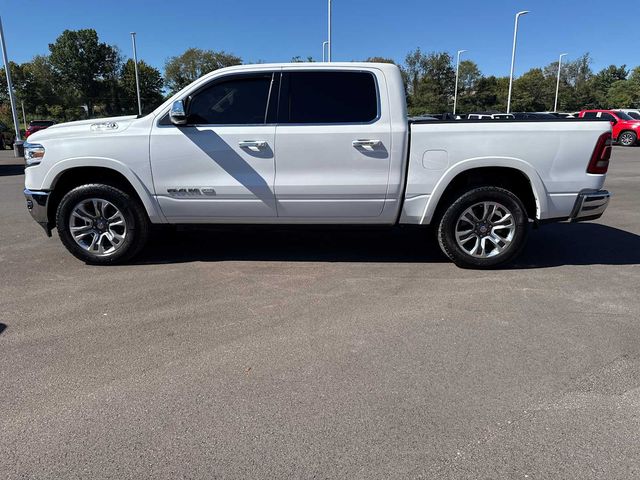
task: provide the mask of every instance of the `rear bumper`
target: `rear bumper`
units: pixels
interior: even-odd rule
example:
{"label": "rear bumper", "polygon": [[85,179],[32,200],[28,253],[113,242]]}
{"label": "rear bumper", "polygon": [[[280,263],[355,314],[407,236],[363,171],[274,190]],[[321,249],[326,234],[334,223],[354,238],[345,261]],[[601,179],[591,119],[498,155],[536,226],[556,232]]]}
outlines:
{"label": "rear bumper", "polygon": [[579,194],[569,219],[572,222],[593,220],[602,216],[608,205],[611,196],[610,192],[603,190],[598,191],[582,192]]}
{"label": "rear bumper", "polygon": [[42,226],[49,237],[51,236],[51,229],[49,225],[48,212],[48,204],[50,193],[41,191],[32,191],[28,189],[24,189],[24,194],[26,198],[26,205],[33,219]]}

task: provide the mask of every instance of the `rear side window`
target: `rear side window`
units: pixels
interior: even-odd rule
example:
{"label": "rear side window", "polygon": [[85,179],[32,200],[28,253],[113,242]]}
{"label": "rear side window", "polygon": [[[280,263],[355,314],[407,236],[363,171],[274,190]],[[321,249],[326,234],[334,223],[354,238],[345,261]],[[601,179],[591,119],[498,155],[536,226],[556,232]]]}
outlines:
{"label": "rear side window", "polygon": [[284,95],[281,99],[280,116],[280,123],[313,124],[352,123],[367,123],[376,119],[378,114],[378,102],[375,78],[371,73],[363,72],[290,72],[285,75],[283,90]]}
{"label": "rear side window", "polygon": [[622,111],[614,111],[615,114],[619,119],[624,120],[632,120],[633,118],[626,113]]}
{"label": "rear side window", "polygon": [[585,112],[583,116],[583,118],[597,118],[597,112]]}
{"label": "rear side window", "polygon": [[233,125],[246,124],[264,124],[266,120],[272,74],[264,75],[239,77],[218,82],[196,93],[189,103],[189,124]]}

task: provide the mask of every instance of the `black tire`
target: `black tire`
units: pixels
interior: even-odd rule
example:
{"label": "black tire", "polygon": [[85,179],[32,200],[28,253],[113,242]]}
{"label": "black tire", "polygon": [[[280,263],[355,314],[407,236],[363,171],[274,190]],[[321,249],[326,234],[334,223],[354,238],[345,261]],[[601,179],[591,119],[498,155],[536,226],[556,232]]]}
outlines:
{"label": "black tire", "polygon": [[[458,266],[464,268],[477,268],[482,269],[499,267],[512,261],[520,254],[524,246],[528,232],[528,218],[525,208],[519,198],[511,192],[503,188],[490,186],[478,187],[461,194],[447,208],[437,224],[437,238],[442,251]],[[501,229],[494,225],[500,224],[500,218],[496,219],[495,214],[488,222],[483,220],[473,226],[469,220],[463,220],[461,216],[471,208],[479,208],[482,203],[487,201],[491,205],[496,204],[503,208],[498,211],[510,213],[513,220],[513,227]],[[472,233],[468,240],[462,241],[462,247],[456,239],[456,232],[459,225],[463,225],[474,232],[489,232],[500,237],[508,231],[510,238],[510,243],[502,240],[505,245],[498,248],[493,240],[485,241],[483,245],[491,244],[483,253],[490,256],[480,257],[466,251],[464,247],[475,251],[474,247],[476,237],[480,243],[480,237]],[[465,233],[458,231],[462,239]],[[482,217],[480,212],[477,217]]]}
{"label": "black tire", "polygon": [[619,143],[623,146],[625,146],[630,147],[635,145],[637,141],[637,135],[635,132],[631,131],[623,131],[618,137],[618,143]]}
{"label": "black tire", "polygon": [[[89,264],[104,265],[122,263],[132,258],[144,247],[149,235],[149,221],[145,210],[138,200],[127,193],[112,186],[101,184],[89,184],[77,187],[70,191],[63,197],[58,206],[56,216],[56,225],[60,239],[69,252],[79,259]],[[77,206],[88,199],[96,199],[104,201],[100,205],[111,204],[109,213],[119,210],[125,227],[117,232],[123,234],[124,239],[116,244],[111,243],[115,251],[100,254],[83,248],[74,238],[70,230],[71,222],[78,222],[78,217],[71,218],[72,213]],[[97,230],[98,226],[89,228],[92,233],[87,233],[87,241],[95,235],[108,229],[111,233],[111,227],[105,227],[101,224],[102,230]],[[90,213],[96,213],[97,208]],[[107,239],[106,245],[111,244]]]}

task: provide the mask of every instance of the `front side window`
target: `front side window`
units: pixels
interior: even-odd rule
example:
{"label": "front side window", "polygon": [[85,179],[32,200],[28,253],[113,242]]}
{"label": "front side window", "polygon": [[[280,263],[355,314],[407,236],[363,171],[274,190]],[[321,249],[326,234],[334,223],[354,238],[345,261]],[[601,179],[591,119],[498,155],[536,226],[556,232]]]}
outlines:
{"label": "front side window", "polygon": [[608,113],[604,112],[602,112],[600,118],[608,120],[614,122],[612,121],[616,121],[616,118],[612,115]]}
{"label": "front side window", "polygon": [[280,123],[309,124],[354,123],[368,123],[375,120],[378,114],[378,103],[376,83],[373,74],[366,72],[322,72],[291,72],[287,74],[289,88],[281,102]]}
{"label": "front side window", "polygon": [[239,125],[246,124],[265,124],[266,118],[272,74],[267,75],[239,77],[226,80],[222,80],[196,93],[189,101],[189,124]]}

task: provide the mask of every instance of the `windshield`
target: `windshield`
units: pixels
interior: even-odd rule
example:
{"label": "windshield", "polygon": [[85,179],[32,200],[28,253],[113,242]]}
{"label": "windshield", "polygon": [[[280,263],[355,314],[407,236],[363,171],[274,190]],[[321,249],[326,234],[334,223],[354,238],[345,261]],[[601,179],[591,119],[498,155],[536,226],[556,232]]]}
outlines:
{"label": "windshield", "polygon": [[632,118],[638,120],[640,120],[640,113],[636,112],[628,112],[627,114]]}
{"label": "windshield", "polygon": [[624,120],[632,120],[634,119],[624,112],[620,111],[613,111],[613,112],[619,119]]}

